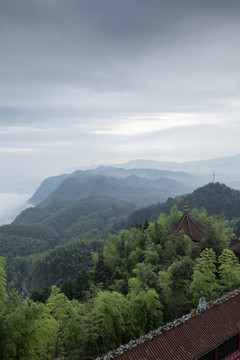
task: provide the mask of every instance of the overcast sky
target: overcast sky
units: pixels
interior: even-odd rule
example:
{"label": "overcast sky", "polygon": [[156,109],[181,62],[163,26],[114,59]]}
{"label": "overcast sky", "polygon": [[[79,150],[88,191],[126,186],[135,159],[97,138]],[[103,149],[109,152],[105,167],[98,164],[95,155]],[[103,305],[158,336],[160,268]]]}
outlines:
{"label": "overcast sky", "polygon": [[45,177],[93,164],[120,163],[139,158],[162,160],[183,161],[239,154],[240,112],[240,0],[34,0],[0,0],[0,164],[1,170],[0,181],[1,191],[20,191],[28,192],[25,185],[33,181],[42,181]]}

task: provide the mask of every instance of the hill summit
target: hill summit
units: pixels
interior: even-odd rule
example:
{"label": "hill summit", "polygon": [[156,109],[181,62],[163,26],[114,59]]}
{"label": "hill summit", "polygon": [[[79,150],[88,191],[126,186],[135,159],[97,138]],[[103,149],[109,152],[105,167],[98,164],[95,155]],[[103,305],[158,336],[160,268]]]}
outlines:
{"label": "hill summit", "polygon": [[161,212],[168,213],[173,205],[177,204],[179,210],[184,210],[185,202],[187,199],[190,210],[195,207],[200,208],[205,207],[209,215],[223,215],[230,220],[235,219],[240,217],[240,191],[232,189],[224,184],[212,182],[197,189],[190,193],[173,198],[169,198],[165,203],[154,205],[138,210],[129,216],[128,223],[130,225],[143,222],[146,219],[154,221]]}

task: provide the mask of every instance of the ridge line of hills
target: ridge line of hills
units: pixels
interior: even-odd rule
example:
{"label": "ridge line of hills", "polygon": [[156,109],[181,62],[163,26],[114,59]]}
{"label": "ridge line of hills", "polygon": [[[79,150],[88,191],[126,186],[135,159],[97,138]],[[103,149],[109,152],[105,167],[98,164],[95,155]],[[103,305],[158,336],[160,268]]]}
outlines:
{"label": "ridge line of hills", "polygon": [[[178,172],[153,169],[127,169],[102,166],[92,170],[79,170],[71,174],[65,174],[45,179],[36,192],[30,200],[35,206],[24,210],[15,220],[12,224],[0,227],[0,253],[7,258],[7,270],[10,287],[18,287],[23,272],[27,274],[27,286],[30,290],[55,283],[58,279],[68,276],[74,277],[81,268],[92,266],[91,252],[97,249],[101,252],[104,242],[109,233],[116,234],[122,229],[142,223],[147,219],[154,222],[162,212],[168,214],[173,205],[177,204],[179,210],[183,211],[186,198],[191,209],[205,207],[209,214],[223,215],[230,221],[235,228],[235,233],[240,236],[240,190],[234,190],[223,184],[217,183],[210,183],[203,185],[207,178],[200,176],[194,176],[185,172]],[[44,277],[39,278],[39,272],[44,272]]]}
{"label": "ridge line of hills", "polygon": [[[45,200],[55,191],[67,180],[71,178],[82,185],[77,199],[91,195],[102,196],[108,195],[126,200],[131,195],[130,200],[140,205],[148,205],[153,203],[166,201],[168,197],[172,197],[186,193],[191,192],[195,189],[212,181],[214,172],[217,181],[225,184],[236,189],[240,189],[240,154],[232,156],[222,157],[205,160],[189,161],[180,163],[176,162],[172,162],[148,160],[132,160],[124,164],[108,166],[99,166],[93,169],[81,170],[77,170],[70,174],[63,174],[47,178],[42,183],[29,201],[32,205],[38,205]],[[105,180],[105,186],[113,188],[111,195],[104,187]],[[145,191],[145,197],[142,195]],[[122,188],[120,192],[119,186]]]}
{"label": "ridge line of hills", "polygon": [[[109,233],[116,234],[122,229],[142,223],[146,220],[155,221],[162,212],[168,214],[173,205],[177,204],[179,210],[183,211],[186,198],[190,209],[205,207],[209,215],[214,214],[224,216],[234,227],[236,235],[240,236],[240,191],[232,189],[223,184],[217,183],[209,183],[187,194],[172,198],[168,198],[166,202],[140,208],[130,202],[112,198],[107,196],[93,196],[73,201],[60,198],[55,198],[43,207],[43,203],[25,210],[20,214],[12,224],[0,228],[0,252],[5,256],[17,259],[16,267],[24,269],[28,275],[27,282],[29,289],[39,288],[56,283],[59,278],[74,277],[83,267],[88,268],[92,266],[91,252],[97,249],[101,252],[104,242],[107,238]],[[12,263],[8,274],[11,285],[17,286],[16,270]],[[27,256],[24,252],[24,246],[28,246],[25,251]],[[40,272],[45,275],[39,277]]]}
{"label": "ridge line of hills", "polygon": [[139,205],[147,205],[158,202],[164,202],[170,196],[174,196],[191,191],[201,185],[206,181],[206,177],[194,176],[184,172],[176,172],[152,169],[128,169],[101,166],[93,170],[78,170],[71,174],[65,174],[45,179],[29,201],[33,205],[37,205],[43,207],[57,197],[64,199],[78,200],[91,195],[100,196],[109,196],[124,200],[130,201]]}

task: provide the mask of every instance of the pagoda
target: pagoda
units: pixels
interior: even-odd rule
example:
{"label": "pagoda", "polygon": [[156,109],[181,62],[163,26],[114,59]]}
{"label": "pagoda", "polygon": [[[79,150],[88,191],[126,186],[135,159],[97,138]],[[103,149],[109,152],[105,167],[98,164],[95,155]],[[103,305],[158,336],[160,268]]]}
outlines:
{"label": "pagoda", "polygon": [[199,242],[205,235],[205,229],[196,221],[189,215],[188,203],[186,199],[185,203],[185,207],[183,216],[174,224],[173,230],[175,234],[177,234],[181,231],[182,231],[195,242]]}

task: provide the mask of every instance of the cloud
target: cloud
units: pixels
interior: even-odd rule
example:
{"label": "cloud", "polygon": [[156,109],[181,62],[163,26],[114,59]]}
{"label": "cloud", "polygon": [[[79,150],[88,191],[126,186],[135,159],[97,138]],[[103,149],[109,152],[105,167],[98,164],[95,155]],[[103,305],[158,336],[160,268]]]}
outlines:
{"label": "cloud", "polygon": [[186,160],[239,153],[239,146],[236,138],[239,131],[240,70],[239,66],[240,2],[233,0],[194,1],[190,0],[123,0],[119,1],[105,0],[20,0],[0,1],[0,40],[1,44],[0,75],[0,166],[3,170],[0,176],[1,191],[8,191],[10,184],[27,183],[64,171],[65,167],[74,167],[96,163],[108,163],[123,162],[136,157],[152,157],[157,160]]}
{"label": "cloud", "polygon": [[15,153],[17,154],[22,153],[26,154],[35,152],[39,151],[39,149],[29,148],[23,148],[5,147],[7,148],[3,147],[0,147],[0,153]]}
{"label": "cloud", "polygon": [[106,129],[103,129],[94,131],[95,134],[99,134],[123,136],[134,136],[168,130],[172,129],[198,126],[200,124],[215,124],[219,123],[219,119],[216,120],[216,116],[210,115],[211,116],[183,113],[171,113],[159,114],[146,114],[136,115],[131,117],[127,117],[120,122],[118,118],[110,125],[106,126]]}
{"label": "cloud", "polygon": [[[238,42],[240,25],[238,19],[240,5],[232,0],[227,5],[222,1],[202,2],[200,4],[190,1],[143,1],[139,0],[115,2],[109,1],[51,1],[21,1],[21,5],[16,1],[10,0],[8,5],[4,4],[1,11],[2,25],[0,36],[2,50],[0,75],[2,84],[1,99],[13,109],[16,104],[23,121],[35,122],[36,117],[41,117],[42,122],[46,122],[44,112],[54,121],[54,112],[59,113],[64,107],[71,114],[70,106],[80,110],[95,111],[111,109],[115,111],[161,111],[166,108],[167,112],[184,105],[186,112],[191,103],[198,107],[203,102],[212,104],[215,98],[221,96],[222,89],[228,93],[234,92],[237,87],[239,75],[238,63],[239,51]],[[19,116],[8,110],[8,114],[11,120]]]}

